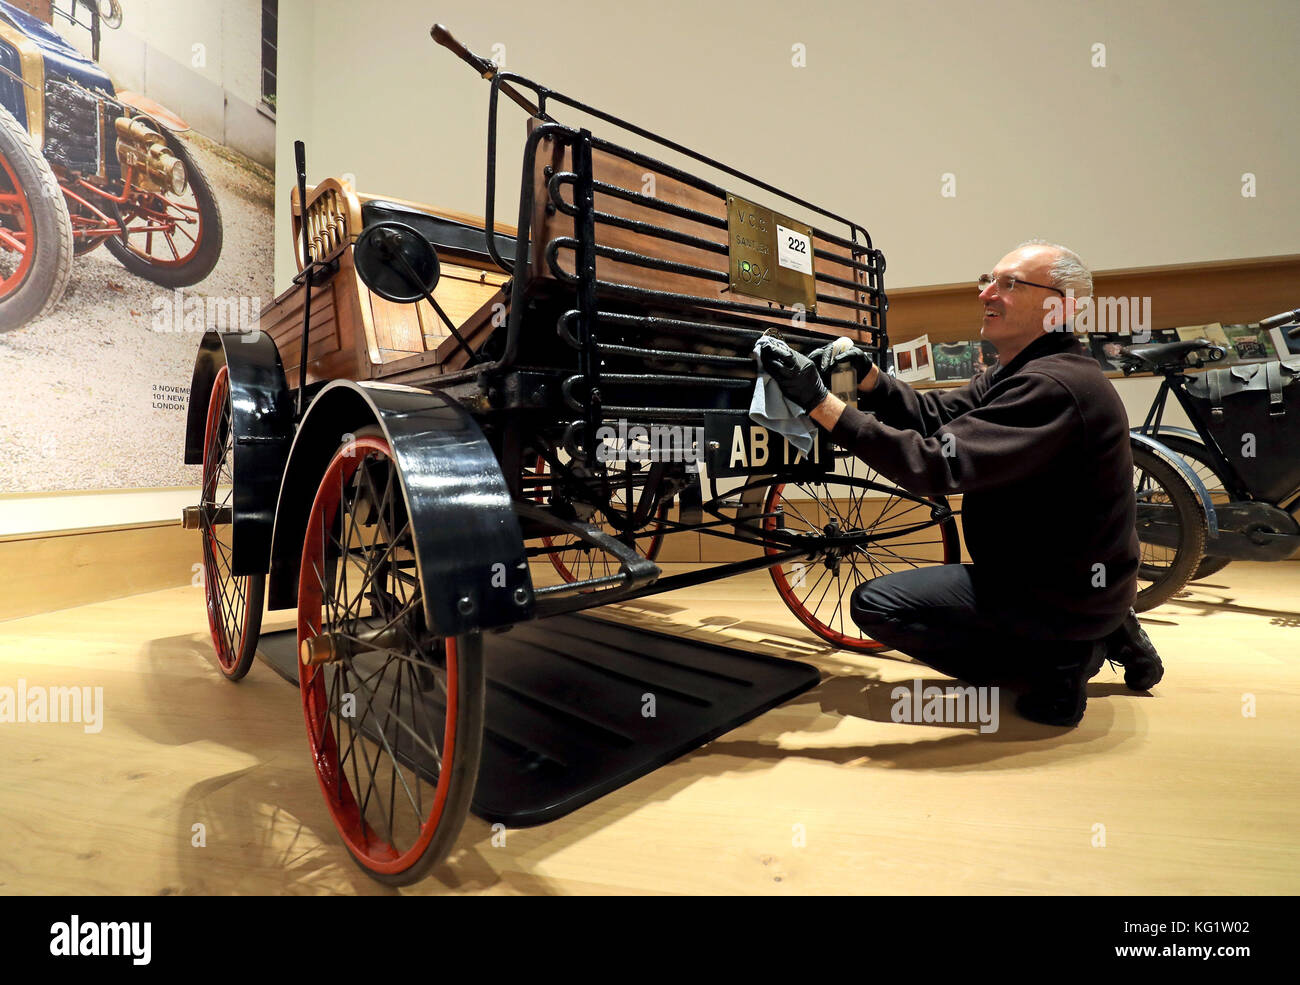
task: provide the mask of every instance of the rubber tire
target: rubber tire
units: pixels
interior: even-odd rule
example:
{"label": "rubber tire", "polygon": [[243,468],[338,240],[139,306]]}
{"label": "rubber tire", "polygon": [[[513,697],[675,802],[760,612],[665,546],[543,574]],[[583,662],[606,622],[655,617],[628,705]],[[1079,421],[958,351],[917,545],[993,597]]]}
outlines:
{"label": "rubber tire", "polygon": [[[454,637],[458,683],[454,755],[439,822],[422,854],[399,872],[381,872],[357,854],[335,815],[321,769],[330,762],[312,741],[311,714],[308,703],[309,673],[299,663],[299,689],[314,770],[332,820],[350,858],[370,879],[395,888],[421,881],[433,867],[443,862],[454,848],[470,810],[477,781],[486,726],[486,682],[483,633],[473,632]],[[373,426],[356,429],[352,441],[339,446],[319,484],[322,488],[328,481],[339,458],[355,459],[359,443],[373,441],[385,445],[383,453],[395,469],[398,465],[383,430]],[[304,540],[299,576],[298,639],[301,646],[306,626],[319,619],[320,613],[304,603],[309,582],[302,573],[312,569],[314,540],[308,535]],[[310,510],[315,516],[315,502]]]}
{"label": "rubber tire", "polygon": [[[206,543],[211,531],[200,525],[200,534],[204,538],[203,567],[205,602],[209,617],[209,627],[219,670],[228,681],[237,682],[247,675],[255,658],[260,635],[265,597],[266,574],[239,576],[231,574],[230,578],[244,580],[244,613],[239,622],[243,628],[237,641],[226,640],[217,628],[219,616],[226,603],[227,594],[213,585],[219,578],[211,569],[216,552]],[[224,414],[224,410],[215,408],[211,399],[218,396],[226,406],[231,400],[227,367],[223,367],[218,374],[209,398],[209,427],[213,413]],[[203,469],[200,501],[208,488],[212,465],[209,454],[212,449],[210,435],[205,432]],[[223,452],[233,455],[234,439],[228,435],[228,446]],[[224,650],[227,660],[221,659]],[[224,618],[219,623],[224,627]]]}
{"label": "rubber tire", "polygon": [[1202,560],[1207,530],[1198,495],[1181,472],[1175,466],[1148,449],[1135,444],[1132,449],[1135,471],[1144,470],[1166,491],[1176,511],[1184,536],[1173,562],[1162,576],[1149,579],[1151,583],[1145,588],[1139,588],[1133,607],[1138,612],[1150,610],[1165,602],[1182,589],[1191,578]]}
{"label": "rubber tire", "polygon": [[105,246],[130,272],[159,285],[170,288],[182,288],[198,283],[211,273],[219,259],[223,243],[223,233],[220,209],[207,177],[192,157],[180,136],[144,116],[162,134],[172,152],[181,160],[201,214],[203,238],[195,257],[181,266],[171,267],[154,264],[129,249],[121,236],[107,239]]}
{"label": "rubber tire", "polygon": [[349,856],[362,871],[377,882],[393,887],[410,885],[424,879],[433,868],[443,863],[454,849],[471,810],[481,762],[483,742],[486,732],[486,679],[483,634],[476,632],[455,637],[460,686],[458,699],[460,724],[458,728],[460,748],[455,757],[448,796],[443,809],[445,820],[440,823],[432,842],[419,860],[403,872],[391,875],[375,871],[349,850]]}
{"label": "rubber tire", "polygon": [[[1208,452],[1200,442],[1177,435],[1167,435],[1157,434],[1155,438],[1186,460],[1194,467],[1199,465],[1213,474],[1221,489],[1231,497],[1236,499],[1236,495],[1230,488],[1224,477],[1219,474],[1210,460]],[[1197,581],[1216,573],[1231,563],[1232,559],[1205,555],[1190,580]]]}
{"label": "rubber tire", "polygon": [[35,147],[28,133],[8,110],[0,105],[0,153],[13,171],[21,192],[27,199],[35,232],[36,252],[25,278],[18,288],[0,302],[0,333],[20,327],[30,321],[48,314],[62,298],[70,278],[74,253],[72,227],[64,195],[48,163]]}

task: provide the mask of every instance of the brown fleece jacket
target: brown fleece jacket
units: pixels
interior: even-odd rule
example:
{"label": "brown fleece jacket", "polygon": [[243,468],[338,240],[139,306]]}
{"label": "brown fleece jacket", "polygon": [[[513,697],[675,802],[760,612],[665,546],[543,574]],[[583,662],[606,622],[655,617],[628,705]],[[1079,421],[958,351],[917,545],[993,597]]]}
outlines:
{"label": "brown fleece jacket", "polygon": [[858,395],[864,411],[846,407],[830,438],[899,486],[921,496],[962,495],[962,525],[981,601],[1007,614],[1009,631],[1016,632],[1016,612],[1032,613],[1031,623],[1059,622],[1061,639],[1096,639],[1118,626],[1135,599],[1139,554],[1127,416],[1117,392],[1072,333],[1055,332],[1036,339],[1006,365],[984,373],[960,388],[919,391],[882,373],[873,392]]}

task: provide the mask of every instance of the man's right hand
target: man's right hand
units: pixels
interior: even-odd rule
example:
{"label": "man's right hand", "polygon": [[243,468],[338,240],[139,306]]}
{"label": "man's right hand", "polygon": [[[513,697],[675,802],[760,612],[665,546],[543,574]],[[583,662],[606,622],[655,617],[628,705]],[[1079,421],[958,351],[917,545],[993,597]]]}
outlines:
{"label": "man's right hand", "polygon": [[784,342],[765,346],[760,353],[760,361],[763,368],[773,379],[789,401],[806,412],[821,403],[828,394],[816,361],[809,356],[815,356],[816,352],[805,356],[793,350]]}

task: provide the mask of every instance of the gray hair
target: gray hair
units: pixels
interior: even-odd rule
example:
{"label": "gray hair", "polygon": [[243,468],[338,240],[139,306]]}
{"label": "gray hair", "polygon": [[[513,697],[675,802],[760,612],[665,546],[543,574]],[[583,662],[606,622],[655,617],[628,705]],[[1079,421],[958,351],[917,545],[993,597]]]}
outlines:
{"label": "gray hair", "polygon": [[1020,244],[1017,249],[1029,246],[1046,246],[1056,251],[1057,255],[1050,268],[1050,276],[1053,287],[1063,290],[1073,289],[1076,298],[1091,298],[1093,289],[1093,281],[1091,272],[1075,252],[1061,245],[1037,238],[1028,240]]}

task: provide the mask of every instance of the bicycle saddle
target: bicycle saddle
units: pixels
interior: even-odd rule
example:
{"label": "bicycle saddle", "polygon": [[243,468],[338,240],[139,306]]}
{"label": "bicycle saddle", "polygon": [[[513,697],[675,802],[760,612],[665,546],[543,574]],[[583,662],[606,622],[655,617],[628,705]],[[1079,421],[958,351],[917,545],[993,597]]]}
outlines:
{"label": "bicycle saddle", "polygon": [[1148,368],[1157,372],[1185,367],[1189,354],[1201,350],[1207,350],[1207,361],[1217,361],[1223,359],[1226,353],[1224,349],[1204,338],[1163,343],[1152,343],[1128,346],[1121,350],[1123,356],[1127,357],[1126,364],[1132,361],[1131,369]]}

